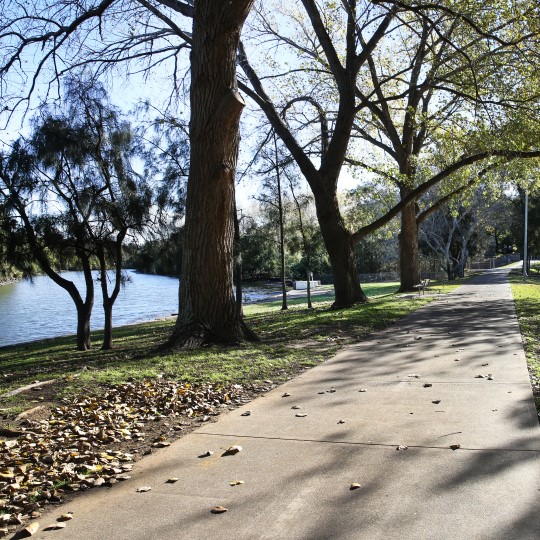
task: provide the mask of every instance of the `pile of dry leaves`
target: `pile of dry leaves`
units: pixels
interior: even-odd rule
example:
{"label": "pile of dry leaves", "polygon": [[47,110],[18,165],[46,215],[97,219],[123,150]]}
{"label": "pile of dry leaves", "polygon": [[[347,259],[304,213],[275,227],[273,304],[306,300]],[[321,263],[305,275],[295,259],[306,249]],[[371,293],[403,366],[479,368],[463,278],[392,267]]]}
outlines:
{"label": "pile of dry leaves", "polygon": [[[201,417],[205,419],[218,413],[216,409],[224,404],[237,401],[242,389],[238,384],[215,389],[212,385],[195,386],[162,380],[146,380],[114,386],[102,394],[74,400],[63,400],[62,405],[54,409],[49,419],[37,422],[27,421],[23,433],[16,438],[0,441],[0,533],[7,534],[11,527],[18,527],[30,518],[39,516],[43,504],[61,501],[66,492],[75,492],[102,485],[111,485],[121,480],[126,480],[132,467],[133,454],[116,449],[127,441],[144,441],[150,422],[173,416]],[[165,435],[152,442],[150,446],[161,447],[170,445]]]}

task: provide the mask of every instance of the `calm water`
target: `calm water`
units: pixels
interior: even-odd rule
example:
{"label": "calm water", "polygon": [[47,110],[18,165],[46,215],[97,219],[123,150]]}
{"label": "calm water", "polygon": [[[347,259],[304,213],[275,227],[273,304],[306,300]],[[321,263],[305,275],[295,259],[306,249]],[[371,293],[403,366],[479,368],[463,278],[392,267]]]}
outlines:
{"label": "calm water", "polygon": [[[0,286],[0,346],[71,334],[76,333],[76,310],[73,302],[67,292],[45,276],[39,276],[32,282],[26,281]],[[178,278],[141,274],[128,270],[127,274],[131,280],[120,292],[113,309],[113,326],[118,326],[152,320],[178,312]],[[101,304],[101,292],[96,282],[94,307],[91,322],[91,330],[103,328],[103,312]],[[277,290],[277,286],[272,288],[248,287],[244,289],[244,301],[252,301],[261,300]],[[79,290],[84,290],[84,282],[82,273],[74,272],[66,272],[61,275],[77,284]]]}

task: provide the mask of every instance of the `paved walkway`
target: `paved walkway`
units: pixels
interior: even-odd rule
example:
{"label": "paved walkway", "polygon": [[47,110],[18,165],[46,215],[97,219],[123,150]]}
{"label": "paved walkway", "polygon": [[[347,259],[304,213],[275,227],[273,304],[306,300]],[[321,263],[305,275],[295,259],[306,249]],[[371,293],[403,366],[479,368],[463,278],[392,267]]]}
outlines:
{"label": "paved walkway", "polygon": [[[89,540],[206,539],[471,539],[530,540],[540,538],[540,435],[522,345],[505,270],[498,270],[481,276],[405,318],[399,324],[374,335],[244,407],[223,416],[137,464],[131,480],[109,489],[92,490],[61,509],[75,514],[64,530],[37,533],[38,538]],[[234,456],[222,457],[224,448],[240,444],[244,449]],[[227,513],[216,515],[209,513],[217,504],[229,508]],[[148,493],[135,493],[137,486],[152,486]],[[215,453],[204,460],[196,456],[210,449]],[[239,479],[245,483],[232,488],[228,482]],[[165,483],[169,477],[181,478],[174,484]],[[362,486],[351,491],[353,481]],[[249,409],[251,416],[240,416]],[[40,521],[47,526],[46,515]]]}

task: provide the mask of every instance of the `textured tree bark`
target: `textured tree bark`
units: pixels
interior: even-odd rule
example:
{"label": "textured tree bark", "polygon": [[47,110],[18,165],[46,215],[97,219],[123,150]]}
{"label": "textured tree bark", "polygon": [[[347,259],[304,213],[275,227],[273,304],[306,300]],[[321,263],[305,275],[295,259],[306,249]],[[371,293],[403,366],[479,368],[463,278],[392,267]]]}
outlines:
{"label": "textured tree bark", "polygon": [[91,309],[85,304],[77,305],[77,349],[80,351],[84,351],[89,350],[91,346],[90,337],[90,323]]}
{"label": "textured tree bark", "polygon": [[335,309],[349,307],[355,304],[366,302],[367,298],[361,288],[354,255],[354,245],[353,236],[347,229],[340,213],[336,194],[332,193],[325,196],[320,195],[315,197],[317,215],[321,231],[329,257],[332,268],[335,293],[335,301],[333,305]]}
{"label": "textured tree bark", "polygon": [[256,339],[255,335],[247,328],[237,310],[233,293],[233,253],[234,235],[233,216],[234,186],[239,140],[239,120],[245,103],[237,90],[236,69],[236,55],[242,26],[254,0],[198,0],[194,5],[193,36],[191,58],[190,172],[187,191],[185,235],[184,239],[179,314],[169,345],[193,348],[209,342],[237,343],[245,339]]}
{"label": "textured tree bark", "polygon": [[[420,284],[420,272],[418,242],[418,226],[416,212],[416,203],[413,202],[403,208],[401,214],[401,229],[399,237],[400,259],[400,287],[399,291],[404,292],[415,291],[414,285]],[[400,190],[402,199],[409,193],[409,189],[403,188]]]}

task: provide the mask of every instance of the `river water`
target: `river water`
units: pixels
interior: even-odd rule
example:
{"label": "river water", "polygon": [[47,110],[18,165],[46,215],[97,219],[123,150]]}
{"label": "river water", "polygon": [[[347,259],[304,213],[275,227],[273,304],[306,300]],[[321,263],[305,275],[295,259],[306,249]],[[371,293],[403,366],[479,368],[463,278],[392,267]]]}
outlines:
{"label": "river water", "polygon": [[[0,346],[2,346],[72,334],[76,333],[76,308],[69,294],[46,276],[38,276],[32,282],[24,280],[19,282],[0,286]],[[161,276],[136,273],[132,270],[126,270],[129,281],[120,292],[113,309],[113,323],[115,327],[138,322],[148,321],[173,314],[178,311],[178,279]],[[278,291],[279,285],[271,287],[244,287],[244,301],[249,302],[261,300]],[[91,330],[103,329],[103,313],[99,283],[96,283],[94,307],[91,322]],[[84,280],[81,272],[63,272],[62,276],[74,282],[84,292]]]}

